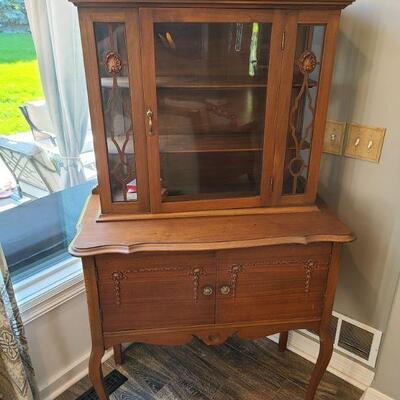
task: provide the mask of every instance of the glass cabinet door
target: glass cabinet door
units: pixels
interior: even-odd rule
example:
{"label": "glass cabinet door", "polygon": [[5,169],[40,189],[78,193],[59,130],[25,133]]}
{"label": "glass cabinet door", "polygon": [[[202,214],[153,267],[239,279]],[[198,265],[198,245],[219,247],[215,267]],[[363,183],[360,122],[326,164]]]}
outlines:
{"label": "glass cabinet door", "polygon": [[101,96],[105,128],[110,185],[112,202],[137,201],[137,182],[134,137],[134,130],[131,105],[129,70],[127,54],[125,25],[121,23],[104,23],[98,22],[94,24],[101,88]]}
{"label": "glass cabinet door", "polygon": [[111,14],[105,11],[91,12],[86,10],[81,12],[86,75],[88,86],[91,116],[99,182],[99,190],[103,213],[118,212],[142,212],[148,210],[147,173],[143,107],[143,90],[141,80],[141,67],[138,10],[116,11]]}
{"label": "glass cabinet door", "polygon": [[244,199],[259,198],[262,190],[263,165],[266,140],[265,136],[266,126],[272,121],[266,121],[266,113],[273,26],[273,16],[262,14],[241,18],[240,11],[235,11],[235,17],[222,16],[221,10],[202,15],[187,17],[182,12],[158,11],[153,17],[151,31],[154,48],[154,64],[155,108],[148,111],[152,119],[157,112],[157,124],[152,126],[157,136],[159,167],[160,199],[163,204],[197,200]]}
{"label": "glass cabinet door", "polygon": [[313,204],[316,198],[318,186],[320,164],[326,121],[334,59],[336,38],[338,30],[339,14],[311,10],[301,11],[296,15],[287,16],[285,26],[287,37],[283,58],[283,63],[280,94],[279,123],[277,130],[279,141],[276,146],[274,166],[276,179],[273,196],[272,205],[300,205]]}
{"label": "glass cabinet door", "polygon": [[299,24],[297,30],[292,92],[291,99],[285,155],[282,194],[287,195],[305,194],[306,190],[309,172],[311,150],[313,139],[317,97],[318,93],[325,34],[325,25]]}

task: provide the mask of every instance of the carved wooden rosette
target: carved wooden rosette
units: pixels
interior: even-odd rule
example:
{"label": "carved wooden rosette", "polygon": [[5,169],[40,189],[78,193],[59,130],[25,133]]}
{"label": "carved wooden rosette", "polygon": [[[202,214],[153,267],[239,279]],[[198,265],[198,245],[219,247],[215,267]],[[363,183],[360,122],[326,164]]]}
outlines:
{"label": "carved wooden rosette", "polygon": [[316,55],[311,51],[307,50],[302,53],[297,61],[297,64],[301,73],[304,75],[312,73],[315,69],[318,63]]}
{"label": "carved wooden rosette", "polygon": [[116,75],[120,73],[122,70],[122,62],[121,58],[119,54],[113,51],[108,51],[105,56],[104,63],[106,69],[108,73],[112,75]]}

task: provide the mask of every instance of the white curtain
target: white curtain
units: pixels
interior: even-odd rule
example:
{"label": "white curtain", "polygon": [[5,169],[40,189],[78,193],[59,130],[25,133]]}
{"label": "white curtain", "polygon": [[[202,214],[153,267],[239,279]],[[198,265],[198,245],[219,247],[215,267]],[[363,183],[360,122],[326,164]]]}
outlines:
{"label": "white curtain", "polygon": [[76,7],[67,0],[25,0],[26,7],[30,26],[37,54],[42,84],[46,100],[56,135],[56,140],[63,162],[63,183],[66,187],[75,185],[84,181],[85,179],[80,156],[84,143],[88,126],[88,106],[78,19]]}

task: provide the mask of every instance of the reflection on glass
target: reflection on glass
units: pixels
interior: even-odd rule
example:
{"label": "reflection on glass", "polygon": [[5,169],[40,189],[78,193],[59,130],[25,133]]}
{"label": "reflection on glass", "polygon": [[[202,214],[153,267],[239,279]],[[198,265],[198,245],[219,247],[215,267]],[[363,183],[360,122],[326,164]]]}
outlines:
{"label": "reflection on glass", "polygon": [[270,46],[271,24],[256,23],[155,23],[155,40],[156,70],[159,144],[163,199],[169,201],[254,196],[260,194],[260,188],[267,82]]}
{"label": "reflection on glass", "polygon": [[297,33],[297,38],[291,107],[290,110],[287,143],[284,170],[284,175],[283,194],[288,195],[300,194],[305,193],[307,181],[315,116],[316,99],[317,97],[321,62],[325,32],[325,25],[299,25]]}
{"label": "reflection on glass", "polygon": [[95,23],[95,35],[97,47],[98,65],[101,84],[104,121],[107,141],[108,163],[112,198],[112,202],[131,201],[137,201],[136,169],[134,147],[134,136],[133,121],[131,111],[131,102],[129,86],[127,52],[125,27],[123,23]]}

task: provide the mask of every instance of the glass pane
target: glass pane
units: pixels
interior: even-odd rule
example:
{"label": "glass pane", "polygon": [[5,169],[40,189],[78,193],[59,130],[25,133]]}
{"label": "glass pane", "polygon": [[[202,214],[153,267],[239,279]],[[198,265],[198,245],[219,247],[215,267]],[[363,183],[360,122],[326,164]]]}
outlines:
{"label": "glass pane", "polygon": [[260,193],[264,128],[265,124],[266,90],[270,49],[271,23],[234,23],[156,23],[154,28],[155,36],[156,74],[161,177],[163,200],[168,201],[254,196]]}
{"label": "glass pane", "polygon": [[96,178],[85,183],[66,188],[57,192],[49,193],[44,197],[22,203],[18,206],[2,211],[0,206],[0,227],[7,227],[7,229],[0,229],[0,242],[4,251],[11,275],[14,281],[25,279],[45,269],[53,267],[58,263],[71,257],[68,253],[68,246],[76,234],[76,225],[86,201],[96,183]]}
{"label": "glass pane", "polygon": [[108,164],[112,198],[112,202],[131,201],[137,201],[137,189],[134,144],[134,132],[129,85],[127,52],[125,27],[123,23],[95,23],[95,36],[96,40],[99,72],[101,80],[102,100],[105,130],[107,139]]}
{"label": "glass pane", "polygon": [[288,195],[300,194],[305,193],[306,189],[308,174],[315,115],[316,102],[318,91],[321,62],[325,32],[325,25],[299,25],[297,35],[297,40],[291,106],[290,110],[288,132],[285,161],[284,174],[283,194]]}

